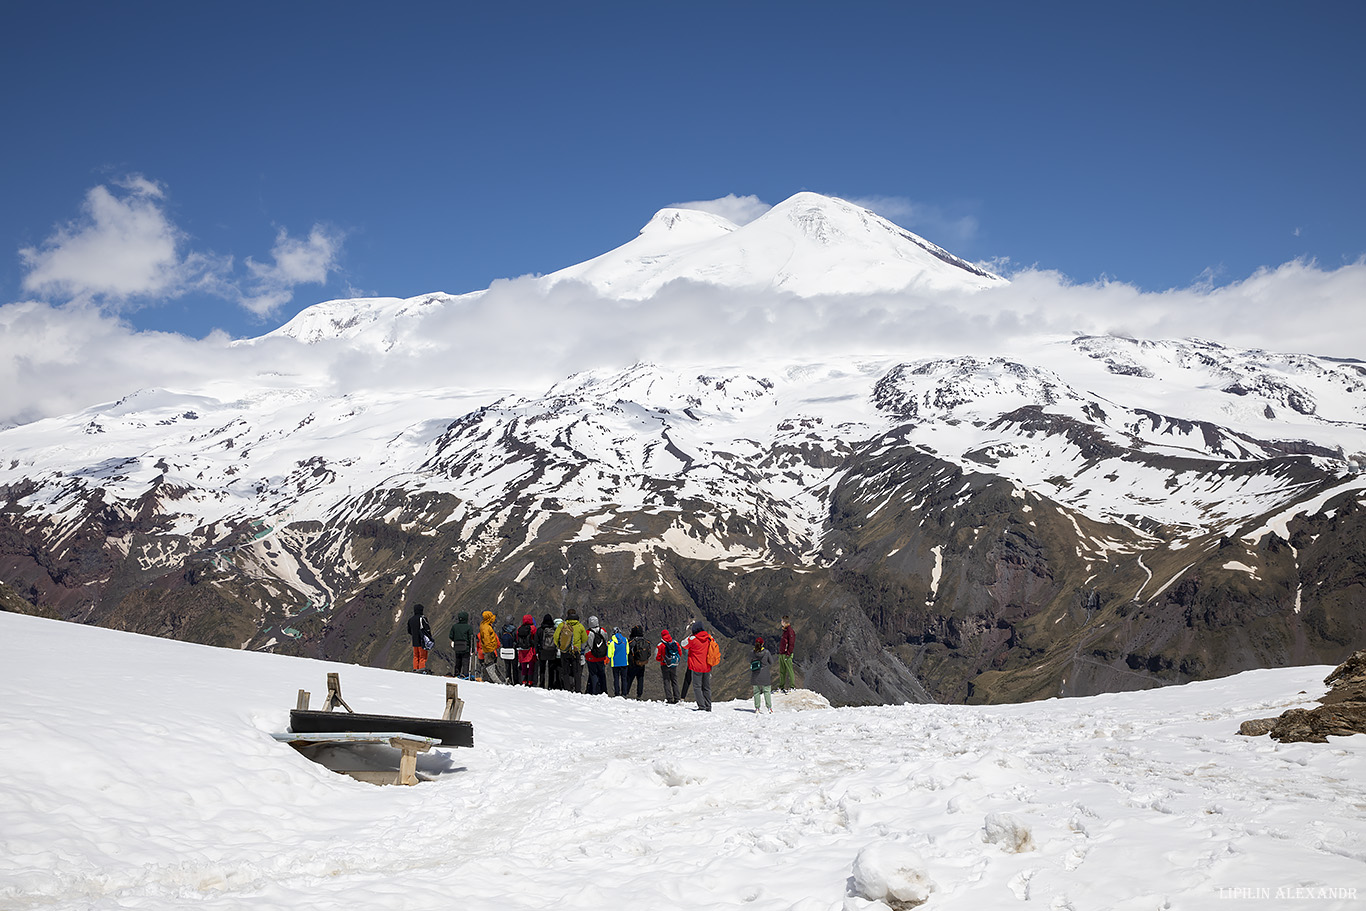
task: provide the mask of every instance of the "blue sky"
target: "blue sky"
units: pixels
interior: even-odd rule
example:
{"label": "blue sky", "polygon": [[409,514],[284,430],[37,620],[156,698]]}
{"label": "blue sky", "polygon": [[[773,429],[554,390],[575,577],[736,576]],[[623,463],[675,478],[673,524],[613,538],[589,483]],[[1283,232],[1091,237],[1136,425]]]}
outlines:
{"label": "blue sky", "polygon": [[1366,169],[1363,164],[1366,7],[1358,3],[963,3],[539,3],[125,3],[6,4],[0,15],[0,111],[7,126],[0,214],[0,299],[96,308],[141,329],[254,336],[277,326],[304,306],[333,297],[475,291],[500,278],[552,271],[624,244],[661,206],[734,194],[775,203],[802,189],[873,202],[886,215],[966,258],[1056,270],[1079,284],[1107,277],[1147,291],[1233,282],[1301,257],[1335,270],[1366,255]]}

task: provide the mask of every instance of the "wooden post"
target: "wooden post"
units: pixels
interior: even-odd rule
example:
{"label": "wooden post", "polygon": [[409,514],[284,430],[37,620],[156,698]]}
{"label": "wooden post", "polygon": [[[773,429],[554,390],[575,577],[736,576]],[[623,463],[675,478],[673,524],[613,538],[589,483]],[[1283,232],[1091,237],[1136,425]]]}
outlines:
{"label": "wooden post", "polygon": [[442,718],[448,721],[459,721],[465,703],[458,697],[458,684],[451,682],[447,682],[446,689],[446,700],[444,712]]}
{"label": "wooden post", "polygon": [[424,751],[429,748],[426,742],[420,742],[401,737],[395,737],[390,740],[391,745],[401,750],[401,755],[398,773],[398,785],[417,785],[419,780],[416,775],[416,765],[417,753],[419,749]]}
{"label": "wooden post", "polygon": [[354,712],[341,696],[339,673],[327,673],[328,693],[327,699],[323,707],[323,712],[332,711],[338,704],[348,712]]}
{"label": "wooden post", "polygon": [[311,696],[309,692],[302,689],[298,690],[298,697],[296,707],[297,710],[304,711],[308,710]]}

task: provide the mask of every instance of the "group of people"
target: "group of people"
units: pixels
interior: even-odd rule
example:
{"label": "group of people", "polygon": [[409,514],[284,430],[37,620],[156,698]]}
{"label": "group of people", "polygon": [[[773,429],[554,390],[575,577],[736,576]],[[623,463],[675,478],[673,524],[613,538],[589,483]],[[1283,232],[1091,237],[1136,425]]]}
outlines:
{"label": "group of people", "polygon": [[[666,628],[652,647],[638,624],[626,635],[616,626],[609,632],[594,615],[581,622],[575,609],[569,609],[562,621],[546,613],[538,624],[532,614],[523,614],[520,625],[506,623],[501,632],[496,630],[497,615],[485,609],[476,627],[467,611],[460,611],[450,630],[452,674],[459,677],[605,695],[610,668],[613,696],[628,697],[633,684],[637,700],[643,698],[645,669],[652,660],[659,665],[666,702],[673,705],[685,699],[691,686],[699,711],[712,711],[710,673],[721,661],[719,644],[700,622],[691,622],[684,638],[678,642]],[[762,711],[761,698],[772,713],[772,654],[765,647],[763,637],[755,637],[750,663],[751,683],[756,712]],[[435,643],[423,605],[415,605],[407,627],[413,643],[413,670],[428,674],[427,663]],[[783,617],[778,649],[779,687],[784,693],[795,684],[793,661],[796,637],[788,616]],[[679,678],[679,666],[684,667],[681,688]]]}

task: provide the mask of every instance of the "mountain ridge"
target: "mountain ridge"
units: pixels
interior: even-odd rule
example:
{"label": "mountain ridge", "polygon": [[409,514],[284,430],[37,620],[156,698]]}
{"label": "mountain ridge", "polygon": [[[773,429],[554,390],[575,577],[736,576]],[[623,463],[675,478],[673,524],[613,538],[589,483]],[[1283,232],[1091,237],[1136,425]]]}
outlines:
{"label": "mountain ridge", "polygon": [[[570,607],[650,630],[703,618],[732,650],[788,612],[798,619],[802,678],[837,702],[998,701],[1136,688],[1288,663],[1335,663],[1362,640],[1357,561],[1366,549],[1366,365],[1347,360],[1234,348],[1211,341],[1056,336],[1015,355],[962,352],[920,357],[846,354],[725,366],[642,363],[583,371],[536,390],[331,391],[300,374],[225,379],[211,390],[141,390],[106,405],[0,432],[0,579],[25,601],[70,620],[219,644],[399,667],[407,660],[401,620],[409,604],[425,603],[438,625],[456,611],[555,614]],[[398,356],[423,343],[424,314],[477,301],[477,293],[323,303],[249,345],[343,345]],[[747,229],[692,210],[663,210],[643,233],[663,259],[647,264],[649,280],[689,270],[687,255]],[[761,215],[850,257],[833,256],[856,276],[865,248],[848,240],[852,230],[891,230],[839,200],[818,205],[849,223],[800,222],[804,199]],[[976,277],[916,247],[938,265],[969,276],[944,294],[983,294]],[[641,245],[597,265],[630,266]],[[737,276],[723,255],[712,277]],[[740,669],[724,669],[721,682],[742,683]]]}

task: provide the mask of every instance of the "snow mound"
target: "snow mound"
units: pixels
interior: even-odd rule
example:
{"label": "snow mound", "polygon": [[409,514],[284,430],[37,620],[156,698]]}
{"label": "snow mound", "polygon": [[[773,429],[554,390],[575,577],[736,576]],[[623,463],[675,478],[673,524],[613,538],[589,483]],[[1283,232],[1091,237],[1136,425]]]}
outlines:
{"label": "snow mound", "polygon": [[985,817],[983,839],[986,843],[999,845],[1006,853],[1022,853],[1034,850],[1035,845],[1031,830],[1009,813],[991,813]]}
{"label": "snow mound", "polygon": [[934,882],[930,879],[925,861],[918,852],[902,841],[872,843],[861,850],[854,861],[850,886],[855,898],[865,899],[876,904],[861,907],[886,907],[899,911],[920,905],[927,901],[936,887]]}
{"label": "snow mound", "polygon": [[794,689],[787,693],[773,692],[774,711],[791,711],[795,712],[828,709],[832,708],[831,703],[821,694],[805,689]]}

